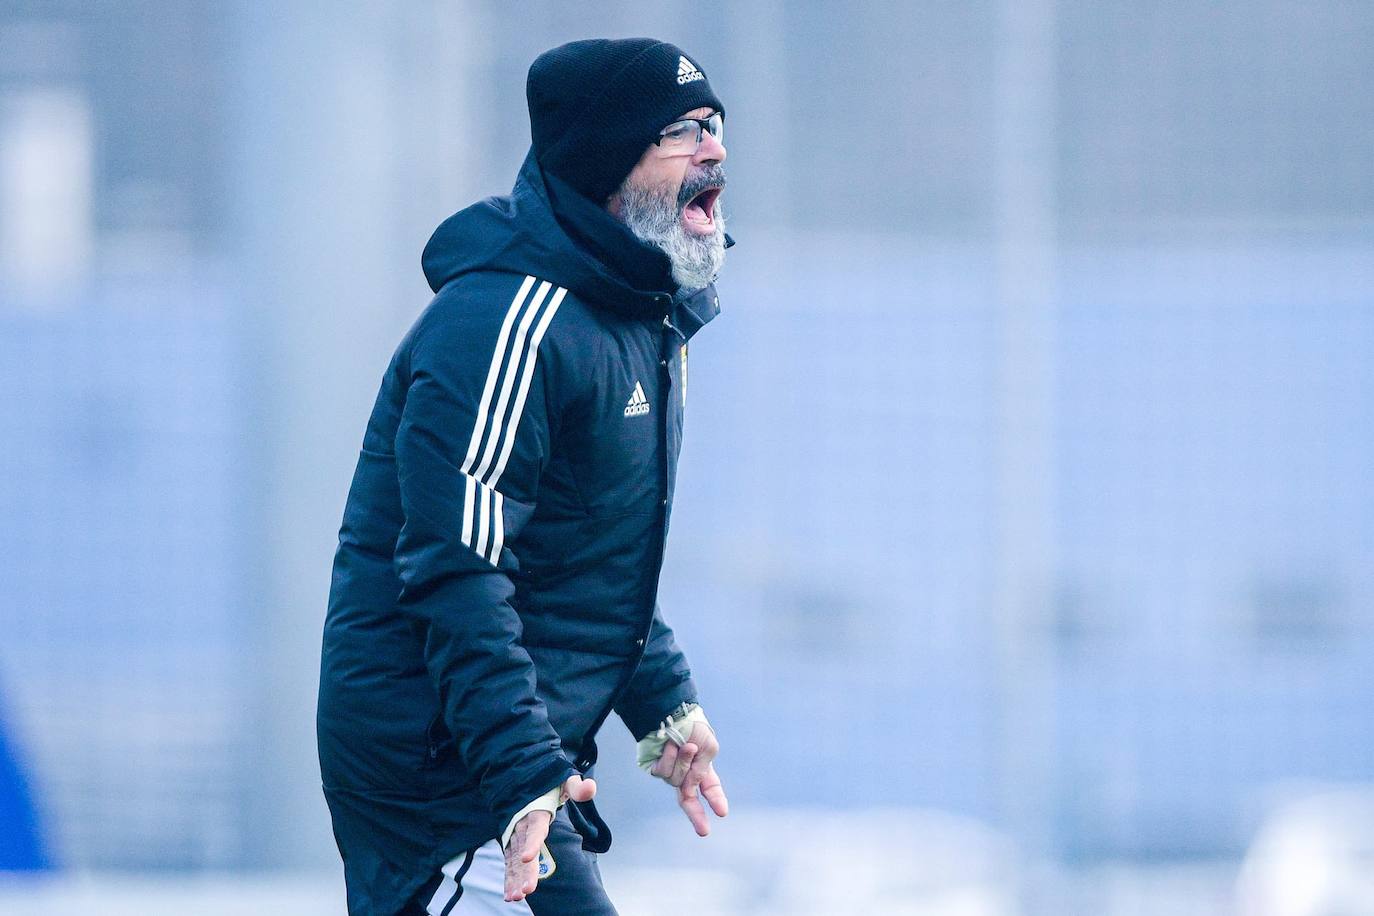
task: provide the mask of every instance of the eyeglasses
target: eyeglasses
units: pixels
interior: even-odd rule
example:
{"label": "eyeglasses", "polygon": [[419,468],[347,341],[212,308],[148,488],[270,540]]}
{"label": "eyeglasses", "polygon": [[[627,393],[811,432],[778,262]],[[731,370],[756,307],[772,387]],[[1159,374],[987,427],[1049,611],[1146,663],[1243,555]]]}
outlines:
{"label": "eyeglasses", "polygon": [[684,118],[665,127],[654,141],[660,157],[671,157],[695,154],[699,148],[703,135],[708,132],[719,142],[723,142],[723,113],[716,112],[705,118]]}

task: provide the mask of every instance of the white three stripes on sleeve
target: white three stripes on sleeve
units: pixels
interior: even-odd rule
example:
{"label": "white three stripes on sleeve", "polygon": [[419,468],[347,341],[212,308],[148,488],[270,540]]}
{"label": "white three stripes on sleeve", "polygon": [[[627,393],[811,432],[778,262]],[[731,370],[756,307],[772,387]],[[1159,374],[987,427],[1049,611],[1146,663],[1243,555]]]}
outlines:
{"label": "white three stripes on sleeve", "polygon": [[465,480],[462,541],[490,562],[497,565],[504,542],[504,496],[496,488],[510,458],[534,373],[539,346],[567,291],[559,287],[550,298],[551,283],[542,280],[531,298],[536,278],[527,275],[511,303],[501,326],[479,405],[470,442],[461,467]]}

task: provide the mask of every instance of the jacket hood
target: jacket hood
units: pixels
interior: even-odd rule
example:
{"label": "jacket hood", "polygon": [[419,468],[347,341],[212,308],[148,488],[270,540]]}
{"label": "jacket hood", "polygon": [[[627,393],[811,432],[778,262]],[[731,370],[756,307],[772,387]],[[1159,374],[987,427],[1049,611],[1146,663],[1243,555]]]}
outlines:
{"label": "jacket hood", "polygon": [[584,300],[624,314],[646,317],[662,316],[670,310],[674,287],[667,255],[636,238],[613,217],[553,177],[544,174],[531,152],[525,159],[510,195],[489,197],[452,215],[436,229],[423,251],[422,266],[431,289],[437,292],[450,281],[470,271],[497,271],[533,275],[565,287]]}

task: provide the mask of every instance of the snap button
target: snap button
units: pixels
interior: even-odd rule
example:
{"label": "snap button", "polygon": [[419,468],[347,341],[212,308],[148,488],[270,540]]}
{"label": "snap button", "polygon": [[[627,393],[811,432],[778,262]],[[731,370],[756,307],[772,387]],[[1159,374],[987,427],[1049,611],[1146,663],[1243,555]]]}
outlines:
{"label": "snap button", "polygon": [[636,640],[636,646],[642,647],[646,641],[642,638]]}

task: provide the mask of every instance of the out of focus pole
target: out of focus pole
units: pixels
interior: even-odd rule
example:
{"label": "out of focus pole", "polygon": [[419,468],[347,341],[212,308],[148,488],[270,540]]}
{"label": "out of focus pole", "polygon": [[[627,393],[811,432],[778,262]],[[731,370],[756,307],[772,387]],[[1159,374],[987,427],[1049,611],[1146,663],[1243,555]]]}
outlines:
{"label": "out of focus pole", "polygon": [[243,764],[253,787],[241,810],[251,852],[245,864],[261,867],[339,867],[320,783],[314,729],[321,633],[343,505],[372,403],[392,349],[430,295],[419,270],[419,252],[434,225],[459,205],[474,143],[462,139],[474,120],[463,103],[470,72],[463,57],[483,31],[466,18],[472,4],[447,0],[263,4],[234,2],[236,186],[241,188],[235,227],[256,344],[254,462],[263,469],[259,485],[245,495],[258,519],[256,599],[245,612],[251,661],[245,667],[248,746]]}
{"label": "out of focus pole", "polygon": [[998,536],[993,599],[999,659],[1001,743],[1000,791],[1005,821],[1027,856],[1019,894],[1025,913],[1044,911],[1043,886],[1030,863],[1045,860],[1052,836],[1051,768],[1054,745],[1054,651],[1048,619],[1056,533],[1054,520],[1053,387],[1054,302],[1056,259],[1055,192],[1055,5],[1053,0],[1001,0],[996,61],[996,177],[998,297]]}

